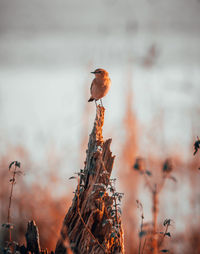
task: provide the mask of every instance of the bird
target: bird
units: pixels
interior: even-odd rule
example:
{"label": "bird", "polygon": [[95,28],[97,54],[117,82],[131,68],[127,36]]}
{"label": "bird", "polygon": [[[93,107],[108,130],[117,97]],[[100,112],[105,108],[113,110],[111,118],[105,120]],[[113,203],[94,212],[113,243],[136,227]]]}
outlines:
{"label": "bird", "polygon": [[95,74],[95,77],[92,82],[90,90],[91,94],[91,96],[88,101],[89,102],[91,102],[95,100],[95,102],[100,99],[101,103],[102,107],[103,106],[102,101],[101,99],[107,94],[109,90],[111,85],[111,81],[109,77],[109,74],[105,69],[99,68],[94,71],[90,73]]}

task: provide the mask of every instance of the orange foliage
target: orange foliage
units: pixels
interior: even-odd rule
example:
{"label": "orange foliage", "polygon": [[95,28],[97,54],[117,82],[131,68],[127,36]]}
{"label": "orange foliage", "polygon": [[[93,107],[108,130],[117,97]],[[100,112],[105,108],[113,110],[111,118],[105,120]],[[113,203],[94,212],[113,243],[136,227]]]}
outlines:
{"label": "orange foliage", "polygon": [[[16,158],[21,161],[22,167],[25,173],[25,176],[16,177],[16,182],[14,189],[13,200],[11,210],[11,222],[15,225],[12,233],[12,237],[15,241],[21,243],[19,244],[25,243],[25,234],[28,221],[34,219],[39,229],[41,247],[46,248],[50,250],[54,250],[57,241],[64,216],[72,199],[67,193],[63,193],[62,196],[56,196],[56,184],[59,180],[56,169],[54,172],[48,172],[43,176],[40,172],[41,170],[38,166],[34,171],[34,180],[29,183],[27,182],[26,178],[29,173],[26,169],[36,168],[30,161],[28,154],[25,149],[21,147],[11,148],[9,146],[9,153],[0,158],[0,177],[1,181],[0,198],[1,205],[0,208],[1,223],[7,222],[8,197],[10,189],[9,178],[10,178],[8,168],[9,162]],[[7,240],[7,233],[5,229],[1,231],[1,241]]]}

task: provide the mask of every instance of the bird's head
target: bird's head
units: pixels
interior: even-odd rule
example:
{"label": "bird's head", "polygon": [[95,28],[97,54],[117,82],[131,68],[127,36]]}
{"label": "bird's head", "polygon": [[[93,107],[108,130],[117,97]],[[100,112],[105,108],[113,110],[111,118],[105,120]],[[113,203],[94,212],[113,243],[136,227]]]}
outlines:
{"label": "bird's head", "polygon": [[95,78],[96,77],[99,78],[97,77],[104,78],[109,76],[109,75],[107,71],[103,69],[99,68],[97,69],[95,71],[91,72],[91,73],[95,74]]}

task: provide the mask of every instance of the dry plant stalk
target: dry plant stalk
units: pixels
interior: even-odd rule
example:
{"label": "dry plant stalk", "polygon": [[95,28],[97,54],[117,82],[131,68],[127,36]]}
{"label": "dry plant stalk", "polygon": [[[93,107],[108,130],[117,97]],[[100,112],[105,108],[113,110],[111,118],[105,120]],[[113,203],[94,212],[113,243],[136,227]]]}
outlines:
{"label": "dry plant stalk", "polygon": [[[10,163],[9,167],[9,171],[11,171],[12,173],[12,178],[10,180],[11,184],[11,188],[9,198],[8,210],[7,219],[7,223],[2,225],[4,227],[8,229],[9,233],[9,242],[12,242],[11,231],[13,229],[13,225],[11,225],[11,215],[10,217],[11,212],[11,208],[13,193],[14,184],[16,183],[16,175],[21,175],[22,173],[22,171],[16,169],[19,168],[20,168],[20,162],[16,161],[12,161],[14,162]],[[14,170],[12,171],[11,170],[14,166]]]}
{"label": "dry plant stalk", "polygon": [[155,188],[153,192],[152,191],[153,207],[153,236],[152,244],[153,250],[153,254],[157,254],[158,252],[158,236],[157,232],[158,232],[157,228],[157,224],[158,212],[159,211],[158,208],[158,193],[156,185],[155,184]]}
{"label": "dry plant stalk", "polygon": [[[13,189],[15,181],[16,169],[17,168],[15,163],[13,174],[12,179],[10,179],[11,183],[11,189],[9,199],[8,212],[7,221],[9,225],[10,223],[10,216],[11,206],[13,193]],[[9,240],[11,243],[11,225],[9,228]]]}
{"label": "dry plant stalk", "polygon": [[78,172],[78,185],[73,199],[72,204],[65,217],[61,231],[61,235],[56,247],[55,253],[69,253],[64,243],[66,239],[68,239],[72,252],[78,254],[84,254],[95,253],[102,254],[107,253],[120,254],[124,253],[123,238],[123,231],[121,223],[121,217],[118,208],[117,200],[121,198],[120,194],[114,191],[111,182],[110,176],[113,168],[114,158],[110,150],[111,139],[109,139],[104,142],[102,134],[102,129],[104,122],[104,108],[98,105],[93,129],[90,135],[86,155],[85,167]]}
{"label": "dry plant stalk", "polygon": [[[176,182],[176,178],[174,178],[171,174],[173,168],[172,163],[170,159],[166,159],[163,165],[162,171],[162,175],[163,174],[161,183],[159,185],[155,184],[153,185],[150,181],[148,177],[152,175],[151,171],[147,170],[146,170],[144,161],[142,158],[138,157],[133,167],[133,168],[141,173],[144,177],[146,185],[151,193],[152,195],[152,208],[153,220],[152,241],[151,245],[152,253],[154,254],[158,254],[158,252],[164,252],[169,250],[159,250],[159,249],[162,245],[163,242],[166,235],[170,236],[170,233],[168,232],[167,231],[170,224],[170,219],[166,220],[167,222],[166,224],[164,221],[164,226],[166,226],[165,231],[166,232],[162,232],[163,234],[161,239],[159,243],[158,223],[159,203],[159,195],[163,188],[165,183],[165,180],[168,178]],[[140,233],[143,233],[140,235],[139,254],[140,254],[141,246],[141,237],[147,233],[143,231],[142,230],[143,220],[144,216],[142,211],[142,220],[141,229]],[[144,243],[142,250],[142,254],[143,253],[146,242],[146,237]],[[141,210],[142,204],[138,201],[136,202],[138,203],[139,202],[139,207]]]}

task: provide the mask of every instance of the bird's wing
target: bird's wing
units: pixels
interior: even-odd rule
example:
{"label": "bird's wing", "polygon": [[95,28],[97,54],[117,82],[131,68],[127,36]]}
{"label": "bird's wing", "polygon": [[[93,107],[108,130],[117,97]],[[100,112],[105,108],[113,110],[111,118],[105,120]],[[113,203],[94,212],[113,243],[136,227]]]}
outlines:
{"label": "bird's wing", "polygon": [[92,95],[92,91],[93,83],[92,81],[90,89],[90,92]]}
{"label": "bird's wing", "polygon": [[96,82],[95,78],[92,82],[90,89],[90,90],[92,96],[92,91],[94,86]]}

